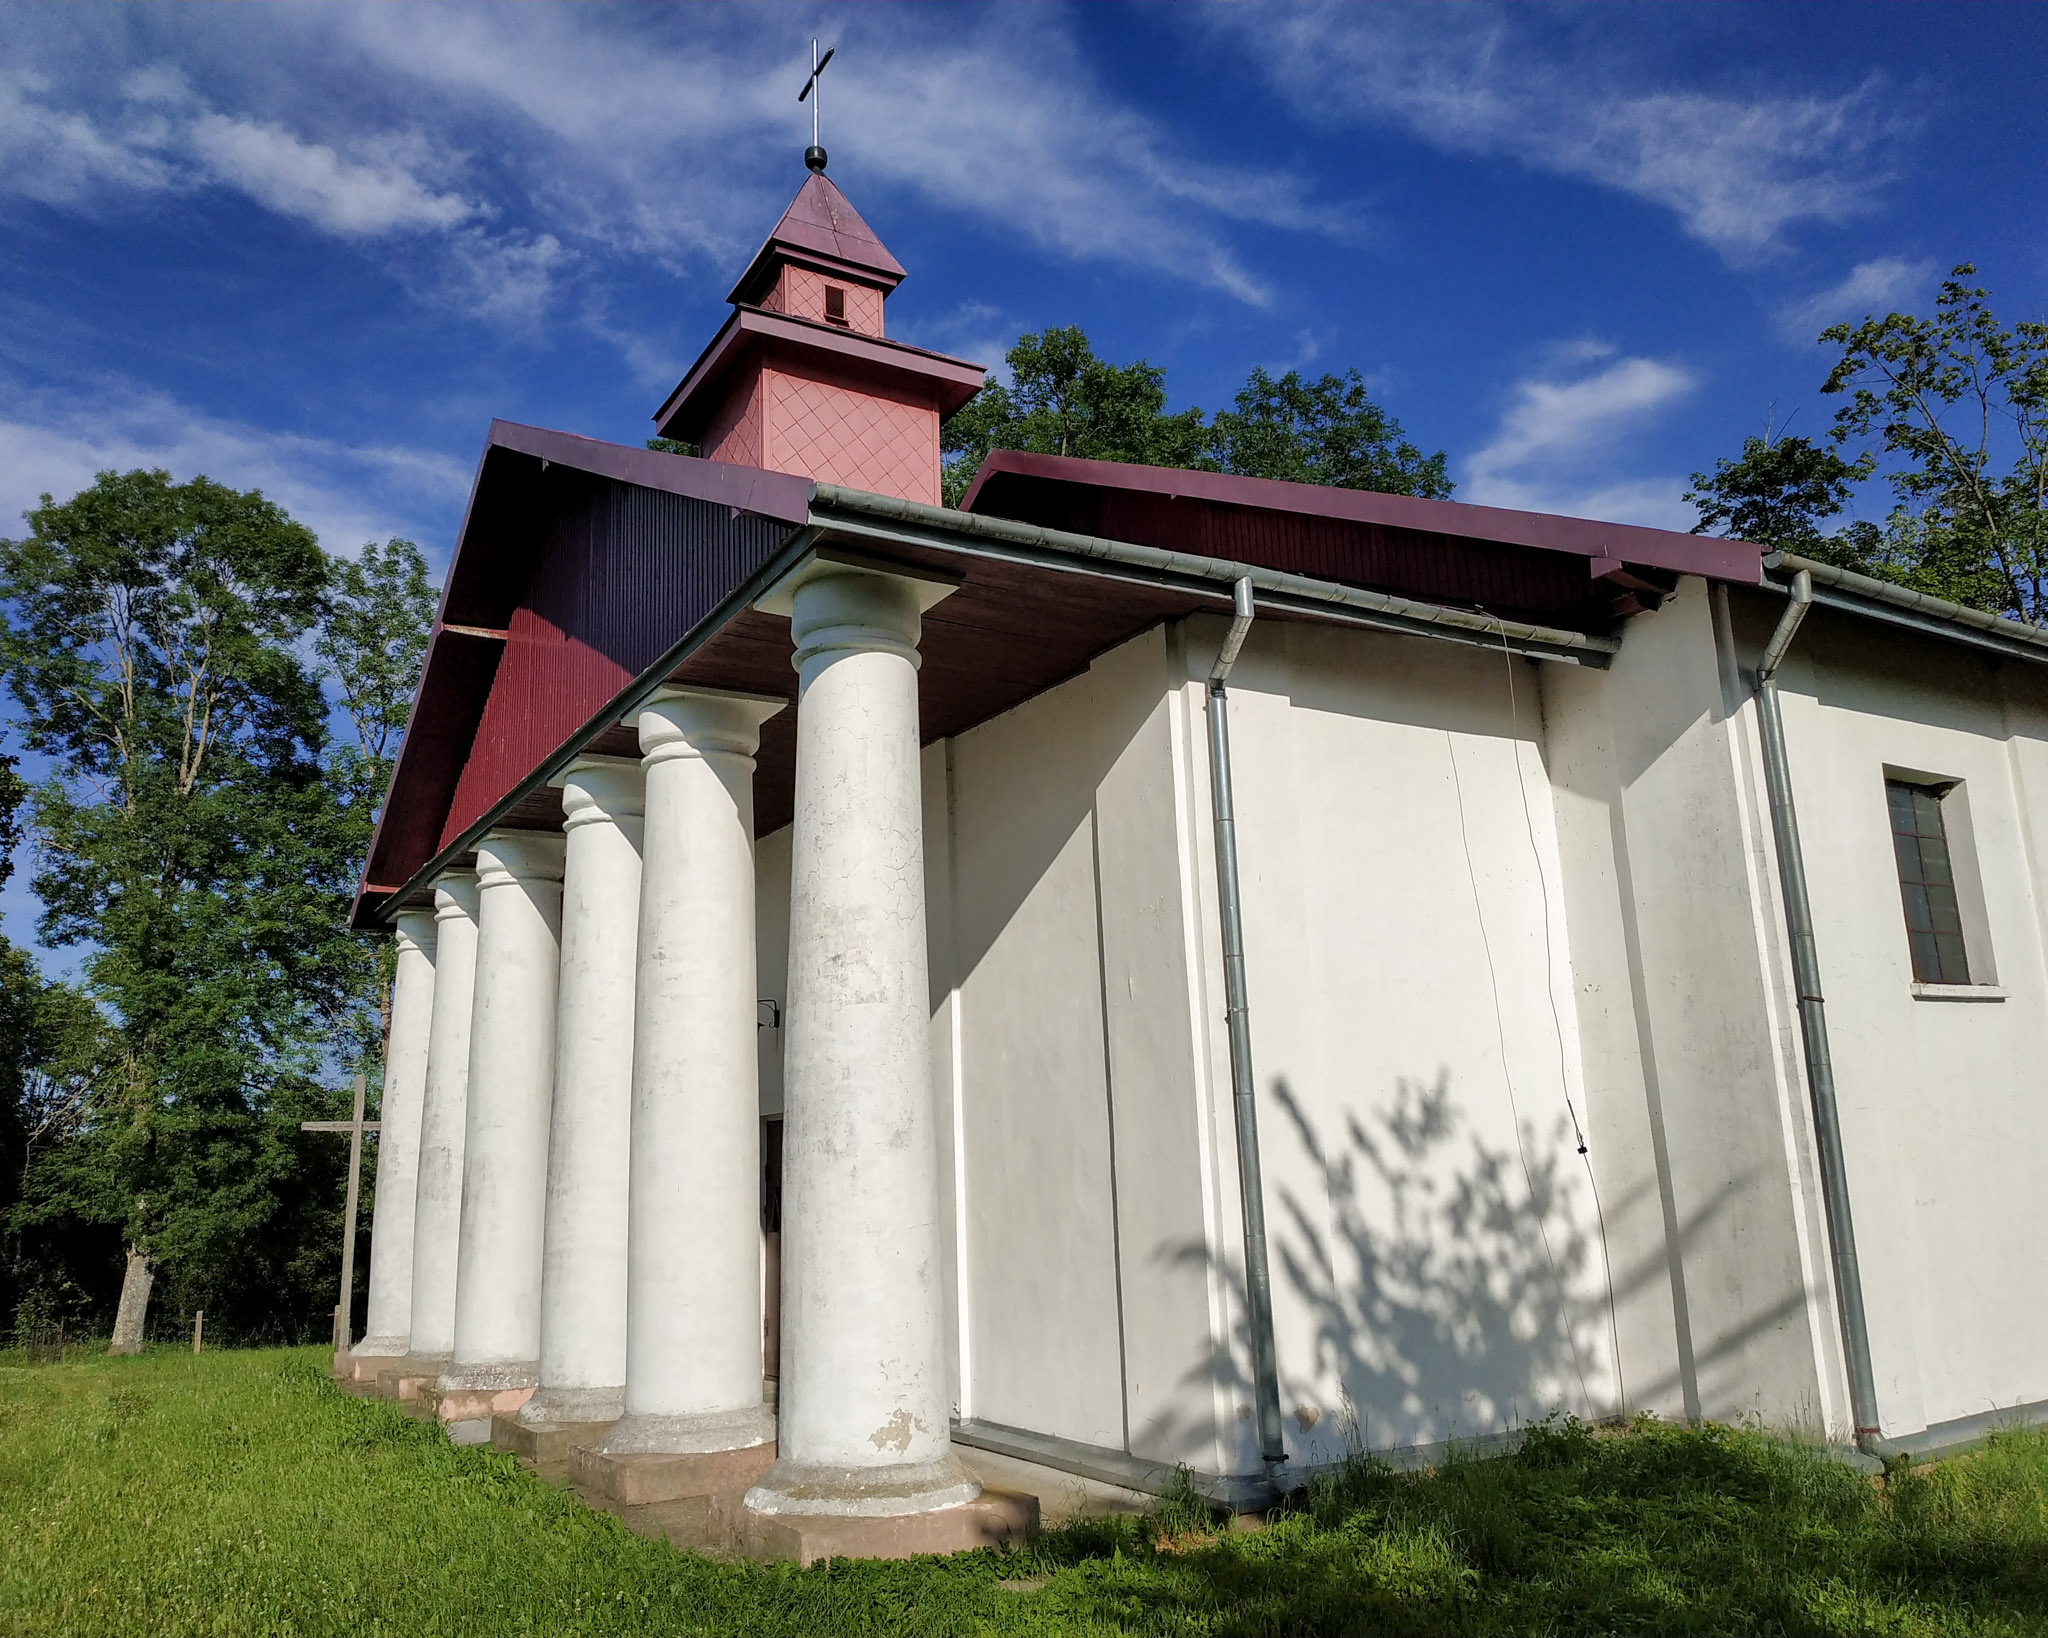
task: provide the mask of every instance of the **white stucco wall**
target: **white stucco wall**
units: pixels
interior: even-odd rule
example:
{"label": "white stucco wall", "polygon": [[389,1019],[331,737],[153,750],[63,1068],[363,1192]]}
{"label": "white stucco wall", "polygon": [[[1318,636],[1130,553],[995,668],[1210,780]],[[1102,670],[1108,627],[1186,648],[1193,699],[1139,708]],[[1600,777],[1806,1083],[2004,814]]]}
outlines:
{"label": "white stucco wall", "polygon": [[[1779,682],[1815,920],[1882,1426],[1892,1436],[2048,1397],[2048,1308],[2039,1301],[2041,1254],[2048,1241],[2048,1193],[2040,1185],[2048,1122],[2040,1044],[2048,1035],[2048,965],[2044,965],[2039,843],[2048,819],[2048,695],[2038,671],[1821,610],[1810,616]],[[1963,781],[1944,803],[1951,851],[1981,874],[1987,937],[1972,941],[1971,976],[1991,1001],[1915,997],[1884,790],[1887,768]],[[1758,641],[1778,607],[1758,596],[1737,617],[1742,634]],[[1954,810],[1967,802],[1967,835]]]}
{"label": "white stucco wall", "polygon": [[1189,995],[1186,903],[1165,633],[1154,631],[1098,661],[1087,674],[961,737],[951,747],[954,895],[949,939],[957,978],[972,1415],[1212,1469],[1217,1462],[1211,1247],[1214,1215],[1200,1139],[1203,1108]]}
{"label": "white stucco wall", "polygon": [[[1614,1408],[1605,1253],[1567,1098],[1586,1122],[1558,847],[1544,769],[1534,668],[1485,651],[1335,628],[1257,625],[1231,679],[1230,704],[1253,1037],[1283,1403],[1295,1459],[1336,1458],[1353,1436],[1375,1447],[1491,1432],[1561,1409],[1599,1417]],[[1203,622],[1189,636],[1195,676],[1208,658]]]}
{"label": "white stucco wall", "polygon": [[[1225,1280],[1214,1259],[1216,1160],[1205,1139],[1211,1104],[1189,977],[1194,915],[1183,755],[1165,631],[1153,631],[1098,661],[1088,673],[923,755],[933,1068],[938,1107],[951,1365],[956,1414],[1214,1470],[1230,1461],[1215,1434],[1232,1364],[1217,1358]],[[760,994],[782,995],[786,915],[787,832],[758,843]],[[763,1031],[763,1114],[779,1109],[776,1047]]]}
{"label": "white stucco wall", "polygon": [[[1261,620],[1230,686],[1252,1016],[1285,1421],[1293,1459],[1504,1429],[1556,1409],[1602,1415],[1620,1407],[1847,1431],[1846,1392],[1755,722],[1742,679],[1781,603],[1686,582],[1659,612],[1635,619],[1610,670],[1531,664],[1452,644]],[[1058,688],[923,754],[928,931],[952,1384],[956,1414],[1221,1472],[1256,1470],[1202,686],[1223,622],[1204,618],[1146,633]],[[1817,613],[1781,678],[1814,894],[1887,1433],[2048,1396],[2048,1311],[2031,1300],[2048,1214],[2032,1181],[2048,1132],[2034,1061],[2048,1003],[2048,683]],[[1913,999],[1882,795],[1886,763],[1965,780],[2003,1001],[1978,1004]],[[758,843],[760,995],[783,998],[788,832]],[[762,1112],[780,1110],[779,1037],[762,1030]]]}
{"label": "white stucco wall", "polygon": [[1738,713],[1733,662],[1706,586],[1687,580],[1659,612],[1634,619],[1608,671],[1543,670],[1545,721],[1566,875],[1577,1010],[1599,1140],[1593,1146],[1614,1258],[1623,1381],[1630,1406],[1676,1416],[1752,1417],[1819,1430],[1847,1417],[1811,1150],[1758,752]]}
{"label": "white stucco wall", "polygon": [[1604,1125],[1614,1122],[1615,1146],[1596,1146],[1612,1237],[1629,1248],[1615,1270],[1623,1309],[1624,1376],[1631,1404],[1664,1412],[1846,1431],[1847,1411],[1785,949],[1759,752],[1739,686],[1733,650],[1707,586],[1689,579],[1658,612],[1633,619],[1610,670],[1576,675],[1544,671],[1546,723],[1568,836],[1576,996]]}

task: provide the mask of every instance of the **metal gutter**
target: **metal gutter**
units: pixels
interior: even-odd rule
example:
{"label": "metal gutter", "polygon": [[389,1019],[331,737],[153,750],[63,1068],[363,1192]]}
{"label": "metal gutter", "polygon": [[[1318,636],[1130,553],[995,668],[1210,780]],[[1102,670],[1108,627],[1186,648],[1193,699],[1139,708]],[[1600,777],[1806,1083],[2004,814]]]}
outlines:
{"label": "metal gutter", "polygon": [[1240,580],[1250,580],[1268,614],[1291,613],[1408,634],[1436,637],[1568,663],[1604,668],[1621,645],[1617,638],[1531,624],[1232,561],[1113,540],[897,499],[822,483],[814,486],[810,521],[837,534],[950,551],[1001,557],[1045,567],[1083,569],[1089,562],[1115,565],[1126,577],[1169,588],[1222,597]]}
{"label": "metal gutter", "polygon": [[991,1452],[1129,1490],[1161,1496],[1171,1493],[1183,1481],[1207,1501],[1235,1512],[1263,1512],[1273,1506],[1284,1492],[1267,1476],[1219,1475],[1149,1460],[1127,1452],[1024,1429],[972,1419],[955,1419],[951,1423],[951,1437],[956,1444]]}
{"label": "metal gutter", "polygon": [[1755,674],[1754,693],[1763,742],[1764,768],[1790,946],[1837,1307],[1858,1447],[1868,1448],[1880,1435],[1876,1392],[1813,922],[1775,676],[1815,598],[1811,570],[1797,569],[1789,588],[1790,600],[1766,647]]}
{"label": "metal gutter", "polygon": [[1864,1443],[1868,1453],[1883,1460],[1906,1455],[1916,1462],[1938,1460],[1978,1448],[1999,1433],[2048,1426],[2048,1401],[2034,1401],[1932,1424],[1921,1432],[1896,1438],[1874,1438]]}
{"label": "metal gutter", "polygon": [[1240,578],[1233,588],[1233,618],[1207,682],[1212,808],[1228,1036],[1244,1249],[1247,1315],[1254,1381],[1254,1396],[1261,1457],[1270,1466],[1287,1460],[1279,1399],[1271,1286],[1255,1098],[1228,726],[1227,680],[1255,617],[1254,589],[1249,578]]}
{"label": "metal gutter", "polygon": [[[1791,575],[1807,574],[1814,588],[1811,600],[1821,605],[1912,630],[1932,637],[2039,664],[2048,664],[2048,630],[1972,608],[1791,553],[1774,553],[1762,559],[1765,569]],[[1785,592],[1788,583],[1766,577],[1765,588]]]}

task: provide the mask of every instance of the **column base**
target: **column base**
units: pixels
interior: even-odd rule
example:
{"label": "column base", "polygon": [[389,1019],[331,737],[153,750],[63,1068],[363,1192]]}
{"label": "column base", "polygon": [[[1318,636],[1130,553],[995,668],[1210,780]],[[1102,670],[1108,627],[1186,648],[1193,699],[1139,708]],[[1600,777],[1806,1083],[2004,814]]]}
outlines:
{"label": "column base", "polygon": [[457,1361],[419,1395],[423,1407],[444,1426],[452,1443],[483,1444],[490,1442],[492,1417],[517,1412],[537,1389],[537,1362],[497,1362],[468,1364]]}
{"label": "column base", "polygon": [[367,1383],[375,1383],[383,1371],[400,1365],[407,1355],[407,1340],[403,1337],[366,1338],[344,1353],[336,1354],[335,1373],[338,1378]]}
{"label": "column base", "polygon": [[950,1449],[943,1457],[928,1463],[896,1463],[878,1467],[849,1467],[781,1460],[746,1494],[747,1509],[765,1516],[860,1518],[901,1518],[971,1505],[982,1489],[981,1483]]}
{"label": "column base", "polygon": [[408,1355],[381,1368],[376,1376],[378,1396],[404,1403],[416,1402],[422,1390],[436,1382],[449,1365],[447,1356]]}
{"label": "column base", "polygon": [[538,1430],[560,1426],[586,1427],[597,1423],[607,1428],[624,1415],[624,1387],[620,1386],[590,1388],[551,1386],[543,1383],[515,1415],[522,1427]]}
{"label": "column base", "polygon": [[765,1513],[731,1496],[713,1497],[709,1509],[709,1533],[729,1550],[751,1559],[793,1561],[804,1567],[825,1559],[898,1559],[927,1554],[951,1554],[1031,1538],[1039,1527],[1039,1505],[1037,1496],[986,1487],[970,1502],[910,1514],[877,1516]]}
{"label": "column base", "polygon": [[601,1447],[607,1454],[710,1454],[774,1444],[777,1431],[776,1414],[765,1402],[737,1409],[684,1415],[631,1412],[621,1416],[604,1439]]}
{"label": "column base", "polygon": [[706,1452],[609,1451],[603,1444],[571,1445],[568,1458],[571,1483],[618,1506],[644,1506],[725,1495],[736,1501],[768,1469],[776,1456],[773,1442],[734,1449]]}
{"label": "column base", "polygon": [[547,1421],[534,1425],[524,1420],[526,1406],[511,1415],[494,1414],[491,1420],[489,1441],[493,1448],[510,1452],[527,1460],[538,1470],[559,1470],[567,1467],[572,1448],[600,1440],[611,1425],[610,1421],[601,1419],[584,1422]]}

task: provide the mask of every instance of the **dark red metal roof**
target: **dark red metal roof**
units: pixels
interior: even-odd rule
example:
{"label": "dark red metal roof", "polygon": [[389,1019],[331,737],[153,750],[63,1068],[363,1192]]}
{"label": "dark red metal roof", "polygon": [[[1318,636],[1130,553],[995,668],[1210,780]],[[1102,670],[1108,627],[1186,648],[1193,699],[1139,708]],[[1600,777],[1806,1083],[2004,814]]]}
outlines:
{"label": "dark red metal roof", "polygon": [[755,300],[772,277],[772,267],[779,259],[815,262],[891,291],[907,275],[835,184],[822,173],[809,174],[778,224],[756,254],[727,299],[736,304]]}
{"label": "dark red metal roof", "polygon": [[[810,480],[494,422],[460,535],[414,708],[357,900],[358,924],[484,824],[559,825],[559,796],[537,784],[538,770],[576,747],[633,755],[632,733],[614,724],[627,696],[662,679],[795,697],[787,624],[748,602],[831,522],[813,517]],[[970,495],[977,512],[1119,539],[1595,631],[1654,601],[1684,572],[1757,582],[1758,548],[1654,530],[1241,478],[1002,453],[989,457]],[[960,733],[1082,670],[1097,656],[1162,620],[1228,607],[1229,587],[1146,584],[1032,563],[947,550],[936,508],[930,545],[890,545],[887,555],[963,574],[962,587],[927,616],[919,678],[921,722],[928,740]],[[770,720],[757,761],[757,820],[764,833],[786,822],[793,788],[795,712]]]}
{"label": "dark red metal roof", "polygon": [[1591,520],[1292,482],[1001,450],[986,457],[962,502],[963,509],[1077,532],[1189,551],[1579,627],[1633,613],[1626,594],[1655,597],[1683,573],[1755,585],[1764,548],[1745,542]]}
{"label": "dark red metal roof", "polygon": [[768,554],[808,516],[810,483],[784,474],[694,459],[494,421],[477,474],[394,774],[366,861],[363,894],[383,895],[399,887],[450,838],[495,803],[740,581],[744,565]]}

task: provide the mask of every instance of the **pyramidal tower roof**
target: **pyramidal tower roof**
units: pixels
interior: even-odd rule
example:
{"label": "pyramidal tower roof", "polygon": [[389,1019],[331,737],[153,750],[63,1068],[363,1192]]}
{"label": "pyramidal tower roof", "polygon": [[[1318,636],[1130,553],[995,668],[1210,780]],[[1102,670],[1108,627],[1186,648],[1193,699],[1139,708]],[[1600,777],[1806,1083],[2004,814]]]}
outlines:
{"label": "pyramidal tower roof", "polygon": [[772,280],[775,266],[790,260],[811,262],[845,276],[892,291],[906,273],[833,182],[820,171],[813,170],[728,297],[734,303],[753,301]]}

